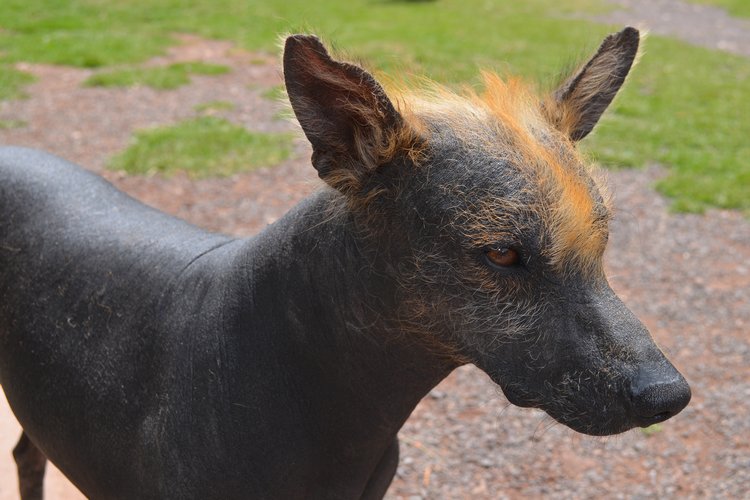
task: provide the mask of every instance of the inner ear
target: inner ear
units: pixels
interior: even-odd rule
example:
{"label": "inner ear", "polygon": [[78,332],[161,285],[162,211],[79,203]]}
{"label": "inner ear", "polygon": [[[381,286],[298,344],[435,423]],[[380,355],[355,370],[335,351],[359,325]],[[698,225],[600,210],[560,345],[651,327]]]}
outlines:
{"label": "inner ear", "polygon": [[313,148],[313,165],[324,180],[336,173],[357,176],[377,167],[385,144],[398,128],[402,126],[402,119],[378,82],[365,70],[355,65],[332,59],[318,38],[308,35],[293,35],[286,39],[283,61],[285,83],[292,108],[305,134]]}
{"label": "inner ear", "polygon": [[590,133],[623,84],[632,66],[638,51],[640,39],[639,30],[628,26],[620,32],[607,36],[593,57],[576,72],[568,78],[564,82],[552,95],[552,102],[544,107],[550,121],[574,141],[579,141]]}

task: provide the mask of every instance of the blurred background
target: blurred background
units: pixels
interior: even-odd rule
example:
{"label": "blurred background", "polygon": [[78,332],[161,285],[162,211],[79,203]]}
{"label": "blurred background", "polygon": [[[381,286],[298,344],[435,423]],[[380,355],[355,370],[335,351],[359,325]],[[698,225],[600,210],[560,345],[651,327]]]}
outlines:
{"label": "blurred background", "polygon": [[[721,498],[750,498],[750,221],[750,3],[745,0],[524,0],[316,0],[3,0],[0,10],[0,143],[42,148],[95,171],[135,197],[206,228],[238,235],[255,234],[320,185],[309,163],[309,147],[288,118],[279,63],[281,36],[294,32],[318,33],[342,56],[361,63],[383,78],[410,81],[425,76],[453,87],[479,86],[481,68],[534,81],[542,93],[594,51],[604,36],[629,24],[650,31],[640,63],[593,135],[580,144],[590,158],[607,171],[617,210],[606,261],[612,284],[692,385],[694,399],[684,413],[660,425],[607,439],[581,436],[536,411],[511,407],[485,375],[473,367],[460,368],[426,397],[402,431],[401,463],[388,498],[641,498],[678,496]],[[11,451],[20,431],[3,397],[0,407],[0,500],[18,498]],[[57,471],[50,470],[47,485],[50,499],[82,498]]]}

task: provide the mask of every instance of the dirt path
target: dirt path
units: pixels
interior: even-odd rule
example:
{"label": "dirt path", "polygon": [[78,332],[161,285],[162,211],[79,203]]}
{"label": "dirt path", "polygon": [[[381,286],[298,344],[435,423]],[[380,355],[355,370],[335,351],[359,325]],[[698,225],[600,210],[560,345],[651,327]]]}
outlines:
{"label": "dirt path", "polygon": [[[389,498],[559,498],[658,497],[682,495],[740,498],[750,496],[750,340],[747,335],[750,319],[750,223],[734,212],[713,211],[704,216],[669,214],[666,202],[650,187],[661,171],[654,169],[610,174],[619,214],[613,225],[607,264],[613,286],[649,328],[656,339],[690,381],[695,395],[690,406],[679,416],[648,435],[638,430],[610,439],[586,438],[552,422],[540,412],[511,407],[485,375],[470,366],[458,370],[426,397],[402,431],[402,461]],[[236,102],[237,109],[222,114],[255,130],[286,130],[290,125],[273,119],[278,107],[262,98],[262,90],[281,82],[273,57],[260,65],[257,57],[237,51],[227,44],[185,37],[183,46],[172,51],[168,60],[203,60],[231,64],[234,70],[226,76],[195,78],[191,85],[165,93],[141,88],[122,90],[80,88],[87,71],[43,66],[28,66],[40,79],[30,89],[31,99],[0,104],[0,118],[26,121],[26,127],[0,131],[0,142],[40,147],[80,163],[106,176],[121,188],[144,201],[210,229],[239,234],[255,233],[313,190],[317,182],[308,161],[308,147],[300,140],[295,157],[282,165],[224,179],[193,182],[184,177],[129,177],[103,170],[105,159],[123,147],[134,128],[177,121],[193,114],[193,105],[218,100]],[[0,410],[0,500],[15,499],[15,474],[10,453],[18,428],[3,401]],[[80,498],[80,494],[54,473],[47,484],[51,500]]]}
{"label": "dirt path", "polygon": [[678,0],[605,0],[609,3],[623,8],[605,15],[593,17],[595,20],[607,23],[642,27],[655,34],[675,37],[696,45],[724,51],[743,56],[750,57],[750,20],[731,17],[726,11],[720,8],[689,3]]}

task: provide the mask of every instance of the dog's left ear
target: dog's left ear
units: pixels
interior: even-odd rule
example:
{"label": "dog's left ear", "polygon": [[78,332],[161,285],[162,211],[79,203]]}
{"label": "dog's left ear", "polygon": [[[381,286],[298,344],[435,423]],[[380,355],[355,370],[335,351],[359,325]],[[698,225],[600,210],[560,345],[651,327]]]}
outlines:
{"label": "dog's left ear", "polygon": [[311,35],[293,35],[286,39],[283,61],[285,83],[291,105],[302,128],[313,148],[312,162],[320,177],[334,187],[346,191],[358,184],[378,167],[382,160],[381,156],[389,140],[402,125],[402,119],[380,85],[373,76],[358,66],[331,58],[320,40]]}
{"label": "dog's left ear", "polygon": [[575,73],[566,80],[553,94],[550,100],[544,104],[544,111],[550,121],[573,141],[579,141],[589,134],[624,82],[632,66],[637,54],[640,40],[640,33],[636,28],[628,27],[620,32],[607,36],[593,57]]}

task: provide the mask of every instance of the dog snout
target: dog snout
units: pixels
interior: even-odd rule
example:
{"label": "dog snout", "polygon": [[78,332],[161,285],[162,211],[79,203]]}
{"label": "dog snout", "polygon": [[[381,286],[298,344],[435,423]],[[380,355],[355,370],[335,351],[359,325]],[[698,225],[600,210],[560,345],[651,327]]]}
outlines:
{"label": "dog snout", "polygon": [[637,425],[644,427],[667,420],[677,414],[686,407],[691,398],[691,391],[686,379],[665,359],[664,362],[657,365],[649,365],[640,367],[631,383],[630,394],[634,420]]}

